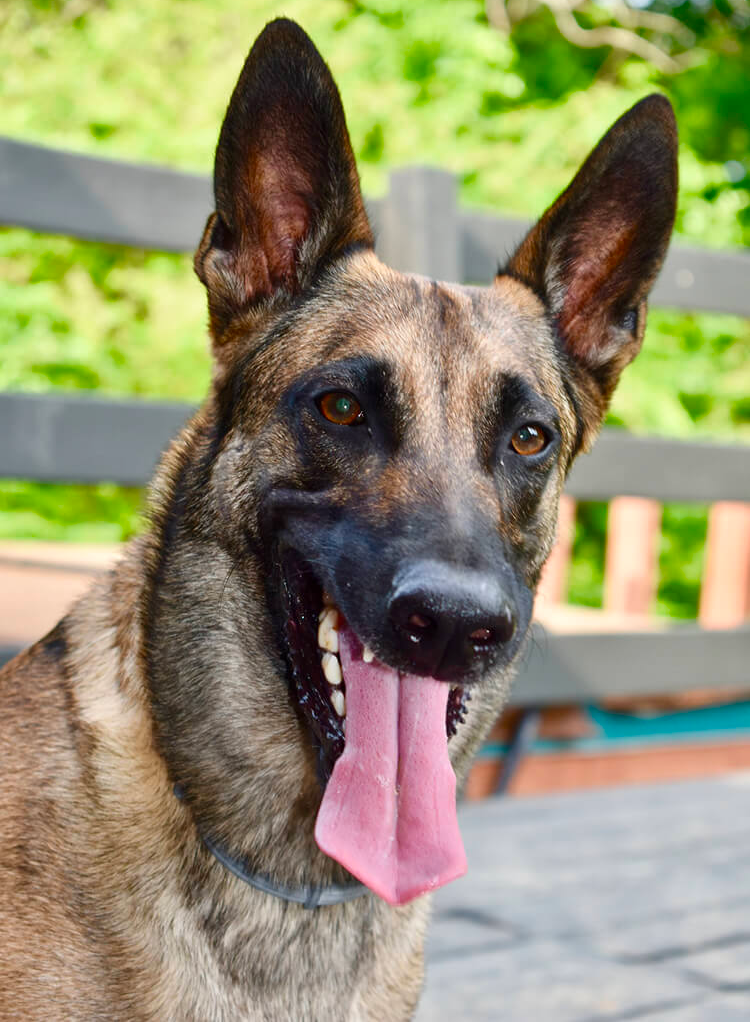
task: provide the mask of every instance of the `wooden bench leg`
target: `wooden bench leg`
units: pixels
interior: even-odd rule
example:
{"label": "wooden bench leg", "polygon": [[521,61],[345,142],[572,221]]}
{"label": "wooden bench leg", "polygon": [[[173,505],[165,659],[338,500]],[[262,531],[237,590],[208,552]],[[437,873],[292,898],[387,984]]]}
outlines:
{"label": "wooden bench leg", "polygon": [[538,734],[542,713],[538,708],[531,707],[523,710],[511,738],[506,752],[503,758],[501,771],[494,795],[504,795],[507,791],[512,780],[523,758],[530,750]]}

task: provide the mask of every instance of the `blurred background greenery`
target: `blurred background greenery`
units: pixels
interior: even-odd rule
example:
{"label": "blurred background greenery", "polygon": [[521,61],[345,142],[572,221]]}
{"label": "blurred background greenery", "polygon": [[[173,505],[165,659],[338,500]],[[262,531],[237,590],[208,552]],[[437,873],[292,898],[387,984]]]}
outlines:
{"label": "blurred background greenery", "polygon": [[[384,193],[390,167],[417,162],[443,166],[460,175],[462,202],[517,214],[536,215],[560,192],[594,143],[618,115],[649,91],[663,90],[675,104],[681,135],[681,190],[677,229],[681,238],[710,247],[750,245],[750,6],[746,0],[662,0],[633,4],[618,0],[286,0],[4,0],[0,9],[0,132],[17,138],[108,156],[209,171],[221,119],[248,47],[266,21],[283,13],[301,22],[328,60],[341,90],[366,193]],[[6,229],[0,231],[0,390],[78,389],[199,401],[209,379],[203,294],[187,256],[163,255]],[[750,323],[736,318],[653,310],[642,355],[625,373],[608,421],[633,431],[750,440]],[[142,494],[114,486],[59,487],[0,481],[0,536],[82,540],[123,540],[138,527]],[[672,506],[665,509],[658,611],[692,617],[696,610],[707,515],[703,508]],[[579,512],[571,585],[572,600],[595,605],[601,600],[606,506],[588,505]]]}

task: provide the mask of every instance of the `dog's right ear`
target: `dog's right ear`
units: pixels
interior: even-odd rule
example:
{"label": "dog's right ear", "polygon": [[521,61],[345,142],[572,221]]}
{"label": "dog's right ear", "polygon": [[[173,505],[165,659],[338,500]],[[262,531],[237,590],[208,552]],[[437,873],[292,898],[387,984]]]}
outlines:
{"label": "dog's right ear", "polygon": [[280,18],[268,24],[251,48],[230,102],[218,141],[214,176],[215,212],[210,216],[194,260],[195,271],[207,288],[211,331],[217,345],[233,316],[277,296],[292,296],[305,289],[320,266],[351,247],[373,245],[339,93],[330,72],[311,40],[295,22]]}

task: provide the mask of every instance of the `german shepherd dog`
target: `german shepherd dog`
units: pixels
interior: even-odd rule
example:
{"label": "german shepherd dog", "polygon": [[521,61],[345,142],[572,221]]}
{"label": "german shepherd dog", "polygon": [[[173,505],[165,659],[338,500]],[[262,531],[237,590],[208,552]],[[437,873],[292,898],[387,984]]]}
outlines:
{"label": "german shepherd dog", "polygon": [[591,445],[619,374],[640,348],[649,292],[669,242],[676,200],[676,131],[670,104],[660,96],[647,97],[616,122],[488,288],[466,287],[393,272],[376,258],[340,99],[329,70],[303,30],[287,19],[269,23],[249,53],[220,132],[215,165],[215,204],[194,261],[207,295],[215,368],[209,398],[166,453],[151,489],[151,528],[53,630],[2,672],[0,821],[0,1016],[7,1019],[402,1020],[411,1016],[420,993],[429,892],[465,870],[454,791],[499,710],[529,627],[535,586],[554,539],[558,497],[575,454]]}

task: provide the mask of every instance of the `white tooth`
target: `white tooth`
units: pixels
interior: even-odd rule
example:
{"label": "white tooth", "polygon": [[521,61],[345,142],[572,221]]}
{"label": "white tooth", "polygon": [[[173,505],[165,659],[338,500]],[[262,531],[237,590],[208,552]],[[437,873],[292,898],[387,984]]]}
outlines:
{"label": "white tooth", "polygon": [[330,695],[332,705],[336,713],[339,717],[344,718],[346,714],[346,706],[344,692],[338,688],[332,688]]}
{"label": "white tooth", "polygon": [[339,647],[339,639],[336,627],[338,622],[338,611],[334,608],[329,608],[319,623],[318,636],[318,646],[322,649],[334,653],[338,653]]}
{"label": "white tooth", "polygon": [[318,645],[321,649],[335,654],[339,652],[339,639],[338,632],[334,629],[326,628],[321,624],[318,634]]}
{"label": "white tooth", "polygon": [[341,666],[337,656],[333,653],[328,652],[323,655],[321,662],[324,675],[327,681],[332,685],[339,685],[342,681],[342,677]]}
{"label": "white tooth", "polygon": [[362,659],[366,663],[371,663],[374,659],[375,656],[373,651],[366,644],[363,649]]}

